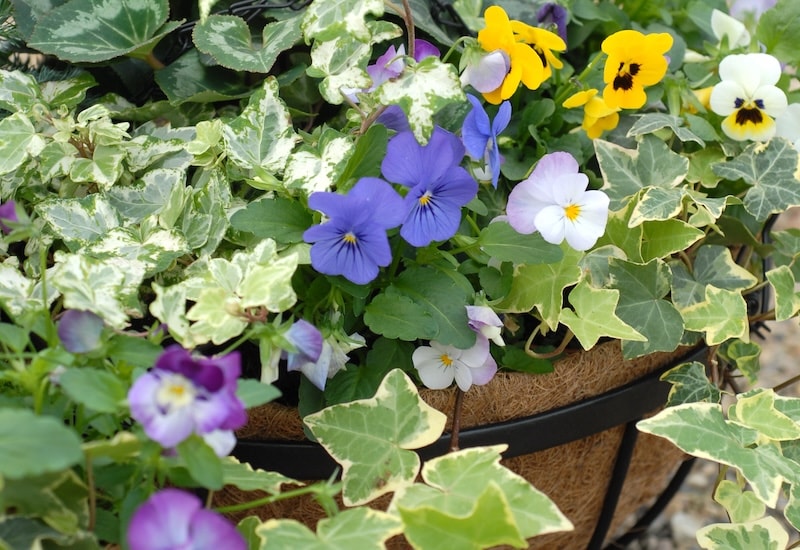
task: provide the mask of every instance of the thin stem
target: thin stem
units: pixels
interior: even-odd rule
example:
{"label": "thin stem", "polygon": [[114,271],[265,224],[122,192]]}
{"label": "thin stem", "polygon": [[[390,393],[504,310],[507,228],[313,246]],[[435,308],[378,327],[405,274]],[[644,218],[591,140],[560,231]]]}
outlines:
{"label": "thin stem", "polygon": [[86,461],[86,479],[88,494],[88,516],[87,531],[93,531],[96,523],[96,496],[94,476],[93,471],[93,467],[91,462],[91,458],[87,454]]}
{"label": "thin stem", "polygon": [[444,63],[446,63],[451,55],[456,51],[457,47],[461,45],[462,43],[466,42],[469,37],[459,37],[448,50],[444,55],[441,60]]}
{"label": "thin stem", "polygon": [[575,335],[568,328],[568,330],[558,347],[550,352],[542,353],[535,352],[532,348],[532,343],[535,335],[539,333],[539,326],[530,335],[526,342],[524,350],[529,356],[539,359],[549,359],[561,355]]}
{"label": "thin stem", "polygon": [[316,493],[318,489],[313,485],[311,485],[269,496],[254,500],[249,502],[226,506],[214,508],[214,510],[220,513],[227,513],[243,511],[254,508],[295,497]]}
{"label": "thin stem", "polygon": [[456,387],[456,398],[454,406],[453,415],[452,430],[450,440],[450,452],[454,452],[459,450],[459,440],[460,424],[462,409],[464,393],[459,387]]}
{"label": "thin stem", "polygon": [[800,381],[800,375],[797,375],[777,385],[772,388],[776,393]]}
{"label": "thin stem", "polygon": [[408,39],[408,55],[412,58],[414,58],[415,50],[415,30],[412,11],[408,0],[402,0],[404,12],[405,12],[403,16],[407,29]]}
{"label": "thin stem", "polygon": [[573,92],[576,87],[575,83],[579,82],[582,84],[588,75],[605,55],[603,52],[599,52],[576,78],[570,79],[562,89],[558,93],[554,100],[555,106],[560,106]]}

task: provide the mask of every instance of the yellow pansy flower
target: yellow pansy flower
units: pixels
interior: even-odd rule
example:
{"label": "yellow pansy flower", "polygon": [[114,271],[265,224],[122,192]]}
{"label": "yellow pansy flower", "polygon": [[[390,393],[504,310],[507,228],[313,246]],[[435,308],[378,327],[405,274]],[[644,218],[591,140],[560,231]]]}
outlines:
{"label": "yellow pansy flower", "polygon": [[[541,29],[536,29],[515,21],[510,21],[505,11],[498,6],[490,6],[484,13],[486,27],[479,31],[477,41],[486,52],[502,51],[508,59],[508,71],[501,85],[494,90],[482,94],[489,103],[498,104],[511,97],[521,83],[531,90],[536,90],[551,73],[550,66],[561,67],[560,63],[553,55],[551,50],[567,47],[558,36]],[[536,50],[524,41],[534,40]],[[516,27],[523,35],[514,35]]]}
{"label": "yellow pansy flower", "polygon": [[561,104],[566,108],[574,108],[584,106],[584,118],[582,123],[582,127],[590,139],[595,139],[601,136],[603,132],[616,128],[619,122],[619,108],[613,108],[608,106],[602,97],[597,97],[598,89],[591,89],[578,92],[566,100]]}
{"label": "yellow pansy flower", "polygon": [[603,98],[609,107],[638,109],[646,103],[645,87],[658,83],[665,75],[668,65],[665,53],[672,47],[673,39],[669,33],[656,33],[645,35],[635,30],[625,30],[612,34],[602,42],[602,51],[608,55],[604,69],[604,80],[606,86],[603,92]]}
{"label": "yellow pansy flower", "polygon": [[[511,21],[511,26],[516,38],[532,46],[538,57],[541,63],[542,77],[540,83],[549,78],[552,74],[552,68],[559,69],[563,67],[563,63],[551,52],[556,51],[562,51],[566,50],[566,44],[562,38],[556,34],[544,29],[528,25],[519,21]],[[536,70],[540,69],[537,65]]]}

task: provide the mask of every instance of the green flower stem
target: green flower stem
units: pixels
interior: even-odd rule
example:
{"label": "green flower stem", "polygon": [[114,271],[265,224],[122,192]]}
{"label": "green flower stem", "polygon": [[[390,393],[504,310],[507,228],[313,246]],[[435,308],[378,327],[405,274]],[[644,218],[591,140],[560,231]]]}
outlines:
{"label": "green flower stem", "polygon": [[460,45],[468,40],[468,37],[459,37],[448,50],[442,58],[442,63],[446,63],[451,55],[455,52]]}
{"label": "green flower stem", "polygon": [[321,490],[315,485],[311,485],[265,497],[244,503],[214,508],[215,511],[221,513],[227,513],[243,511],[287,499],[305,495],[318,493]]}
{"label": "green flower stem", "polygon": [[598,52],[592,59],[578,76],[569,80],[563,88],[559,91],[554,100],[555,105],[559,106],[575,92],[578,87],[577,85],[579,82],[582,86],[588,76],[601,60],[605,58],[605,54],[602,52]]}
{"label": "green flower stem", "polygon": [[536,329],[532,331],[525,344],[524,350],[526,354],[534,358],[541,359],[550,359],[558,356],[564,351],[571,340],[573,339],[574,335],[571,330],[567,329],[567,331],[559,346],[550,352],[542,353],[535,352],[532,348],[533,339],[540,333],[541,325],[539,325]]}
{"label": "green flower stem", "polygon": [[93,531],[96,523],[96,494],[93,470],[92,462],[90,456],[86,454],[86,460],[85,464],[86,472],[86,481],[88,493],[88,504],[89,510],[88,509],[87,531]]}

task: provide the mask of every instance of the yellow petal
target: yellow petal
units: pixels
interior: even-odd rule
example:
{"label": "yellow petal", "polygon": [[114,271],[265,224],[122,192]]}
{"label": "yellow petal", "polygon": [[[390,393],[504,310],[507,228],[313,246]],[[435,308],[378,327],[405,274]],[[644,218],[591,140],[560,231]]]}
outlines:
{"label": "yellow petal", "polygon": [[562,103],[562,106],[566,108],[572,108],[579,107],[584,105],[593,97],[598,93],[598,90],[593,88],[575,93]]}

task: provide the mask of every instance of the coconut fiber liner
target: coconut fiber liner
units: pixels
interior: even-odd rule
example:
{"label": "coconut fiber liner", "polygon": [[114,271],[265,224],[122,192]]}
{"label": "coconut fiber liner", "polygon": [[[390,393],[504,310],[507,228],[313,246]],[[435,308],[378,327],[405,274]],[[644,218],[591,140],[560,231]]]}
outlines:
{"label": "coconut fiber liner", "polygon": [[[686,354],[686,348],[670,353],[657,353],[632,360],[623,359],[618,341],[610,341],[587,351],[567,355],[554,363],[554,372],[540,375],[501,371],[486,386],[474,386],[464,395],[460,429],[529,416],[597,396],[631,382]],[[591,436],[542,451],[502,460],[503,464],[532,483],[535,487],[549,496],[574,525],[574,531],[543,535],[529,540],[529,548],[586,548],[599,517],[625,426],[619,426]],[[665,489],[675,471],[686,455],[664,439],[639,433],[630,466],[609,531],[610,539],[620,535],[619,528],[634,515],[650,505]],[[296,409],[274,404],[268,404],[251,410],[248,424],[236,434],[241,439],[304,440],[302,424]],[[277,517],[295,519],[313,528],[318,520],[325,517],[321,508],[312,498],[300,497],[253,509],[231,516],[235,521],[252,514],[264,519]],[[452,387],[447,390],[420,390],[420,395],[427,403],[448,415],[447,431],[450,429],[456,392]],[[241,491],[234,487],[227,487],[214,495],[214,504],[219,507],[257,499],[262,494]],[[369,505],[384,510],[392,496],[385,495]],[[388,545],[392,548],[407,548],[403,537],[394,537]]]}

